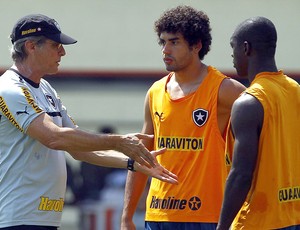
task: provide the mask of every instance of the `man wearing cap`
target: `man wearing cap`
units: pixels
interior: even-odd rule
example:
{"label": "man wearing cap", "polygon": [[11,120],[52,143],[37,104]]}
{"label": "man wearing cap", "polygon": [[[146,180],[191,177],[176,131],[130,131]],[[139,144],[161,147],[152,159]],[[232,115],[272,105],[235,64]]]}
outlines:
{"label": "man wearing cap", "polygon": [[[60,60],[66,53],[63,45],[74,44],[76,40],[62,33],[56,21],[44,15],[35,14],[26,16],[18,20],[13,29],[11,36],[12,45],[11,54],[14,64],[0,78],[0,200],[0,229],[21,230],[49,230],[56,229],[60,226],[66,186],[66,172],[65,151],[69,152],[75,159],[102,166],[124,168],[140,171],[146,174],[171,183],[177,183],[177,177],[168,171],[156,162],[155,156],[164,152],[165,150],[150,153],[140,141],[140,139],[151,138],[153,136],[138,134],[119,135],[109,134],[95,134],[79,130],[67,113],[57,93],[42,76],[57,73]],[[117,150],[115,151],[95,152],[101,150]]]}

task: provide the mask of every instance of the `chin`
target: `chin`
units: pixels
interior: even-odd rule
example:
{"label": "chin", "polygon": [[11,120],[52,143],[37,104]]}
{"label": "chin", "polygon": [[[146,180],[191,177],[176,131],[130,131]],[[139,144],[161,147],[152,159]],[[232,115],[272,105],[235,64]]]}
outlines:
{"label": "chin", "polygon": [[58,73],[58,69],[55,70],[51,71],[50,71],[46,74],[48,75],[53,75]]}
{"label": "chin", "polygon": [[166,66],[166,70],[170,72],[175,72],[177,69],[171,66]]}

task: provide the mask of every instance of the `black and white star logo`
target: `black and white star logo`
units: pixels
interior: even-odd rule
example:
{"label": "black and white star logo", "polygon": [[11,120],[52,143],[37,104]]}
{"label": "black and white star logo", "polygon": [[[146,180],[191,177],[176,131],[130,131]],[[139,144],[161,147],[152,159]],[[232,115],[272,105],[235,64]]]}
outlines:
{"label": "black and white star logo", "polygon": [[55,108],[56,107],[55,102],[51,95],[45,95],[50,104]]}
{"label": "black and white star logo", "polygon": [[189,208],[194,211],[199,210],[201,206],[201,201],[199,197],[195,196],[194,197],[190,197],[192,198],[188,201]]}
{"label": "black and white star logo", "polygon": [[203,109],[197,109],[195,110],[194,110],[192,114],[193,120],[196,125],[200,127],[204,125],[206,122],[208,118],[208,111]]}

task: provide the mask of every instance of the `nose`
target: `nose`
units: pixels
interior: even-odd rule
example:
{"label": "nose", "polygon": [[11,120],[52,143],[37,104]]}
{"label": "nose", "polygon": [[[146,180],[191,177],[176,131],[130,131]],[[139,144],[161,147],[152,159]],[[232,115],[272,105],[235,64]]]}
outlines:
{"label": "nose", "polygon": [[162,48],[162,53],[165,54],[170,54],[170,50],[167,44],[165,44]]}
{"label": "nose", "polygon": [[59,53],[61,56],[65,56],[66,54],[66,52],[62,44],[59,48]]}

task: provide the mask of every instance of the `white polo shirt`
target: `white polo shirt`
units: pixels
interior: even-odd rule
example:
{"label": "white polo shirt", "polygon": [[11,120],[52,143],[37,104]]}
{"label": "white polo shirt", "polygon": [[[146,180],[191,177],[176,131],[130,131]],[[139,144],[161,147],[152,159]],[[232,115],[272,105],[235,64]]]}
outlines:
{"label": "white polo shirt", "polygon": [[47,113],[53,120],[55,124],[59,126],[76,127],[72,120],[67,114],[67,112],[55,90],[50,85],[46,80],[42,79],[39,85],[23,77],[14,70],[9,68],[0,78],[0,227],[4,227],[18,225],[35,225],[60,226],[66,187],[66,168],[65,155],[64,151],[53,150],[48,148],[25,134],[30,123],[36,118],[43,113]]}

